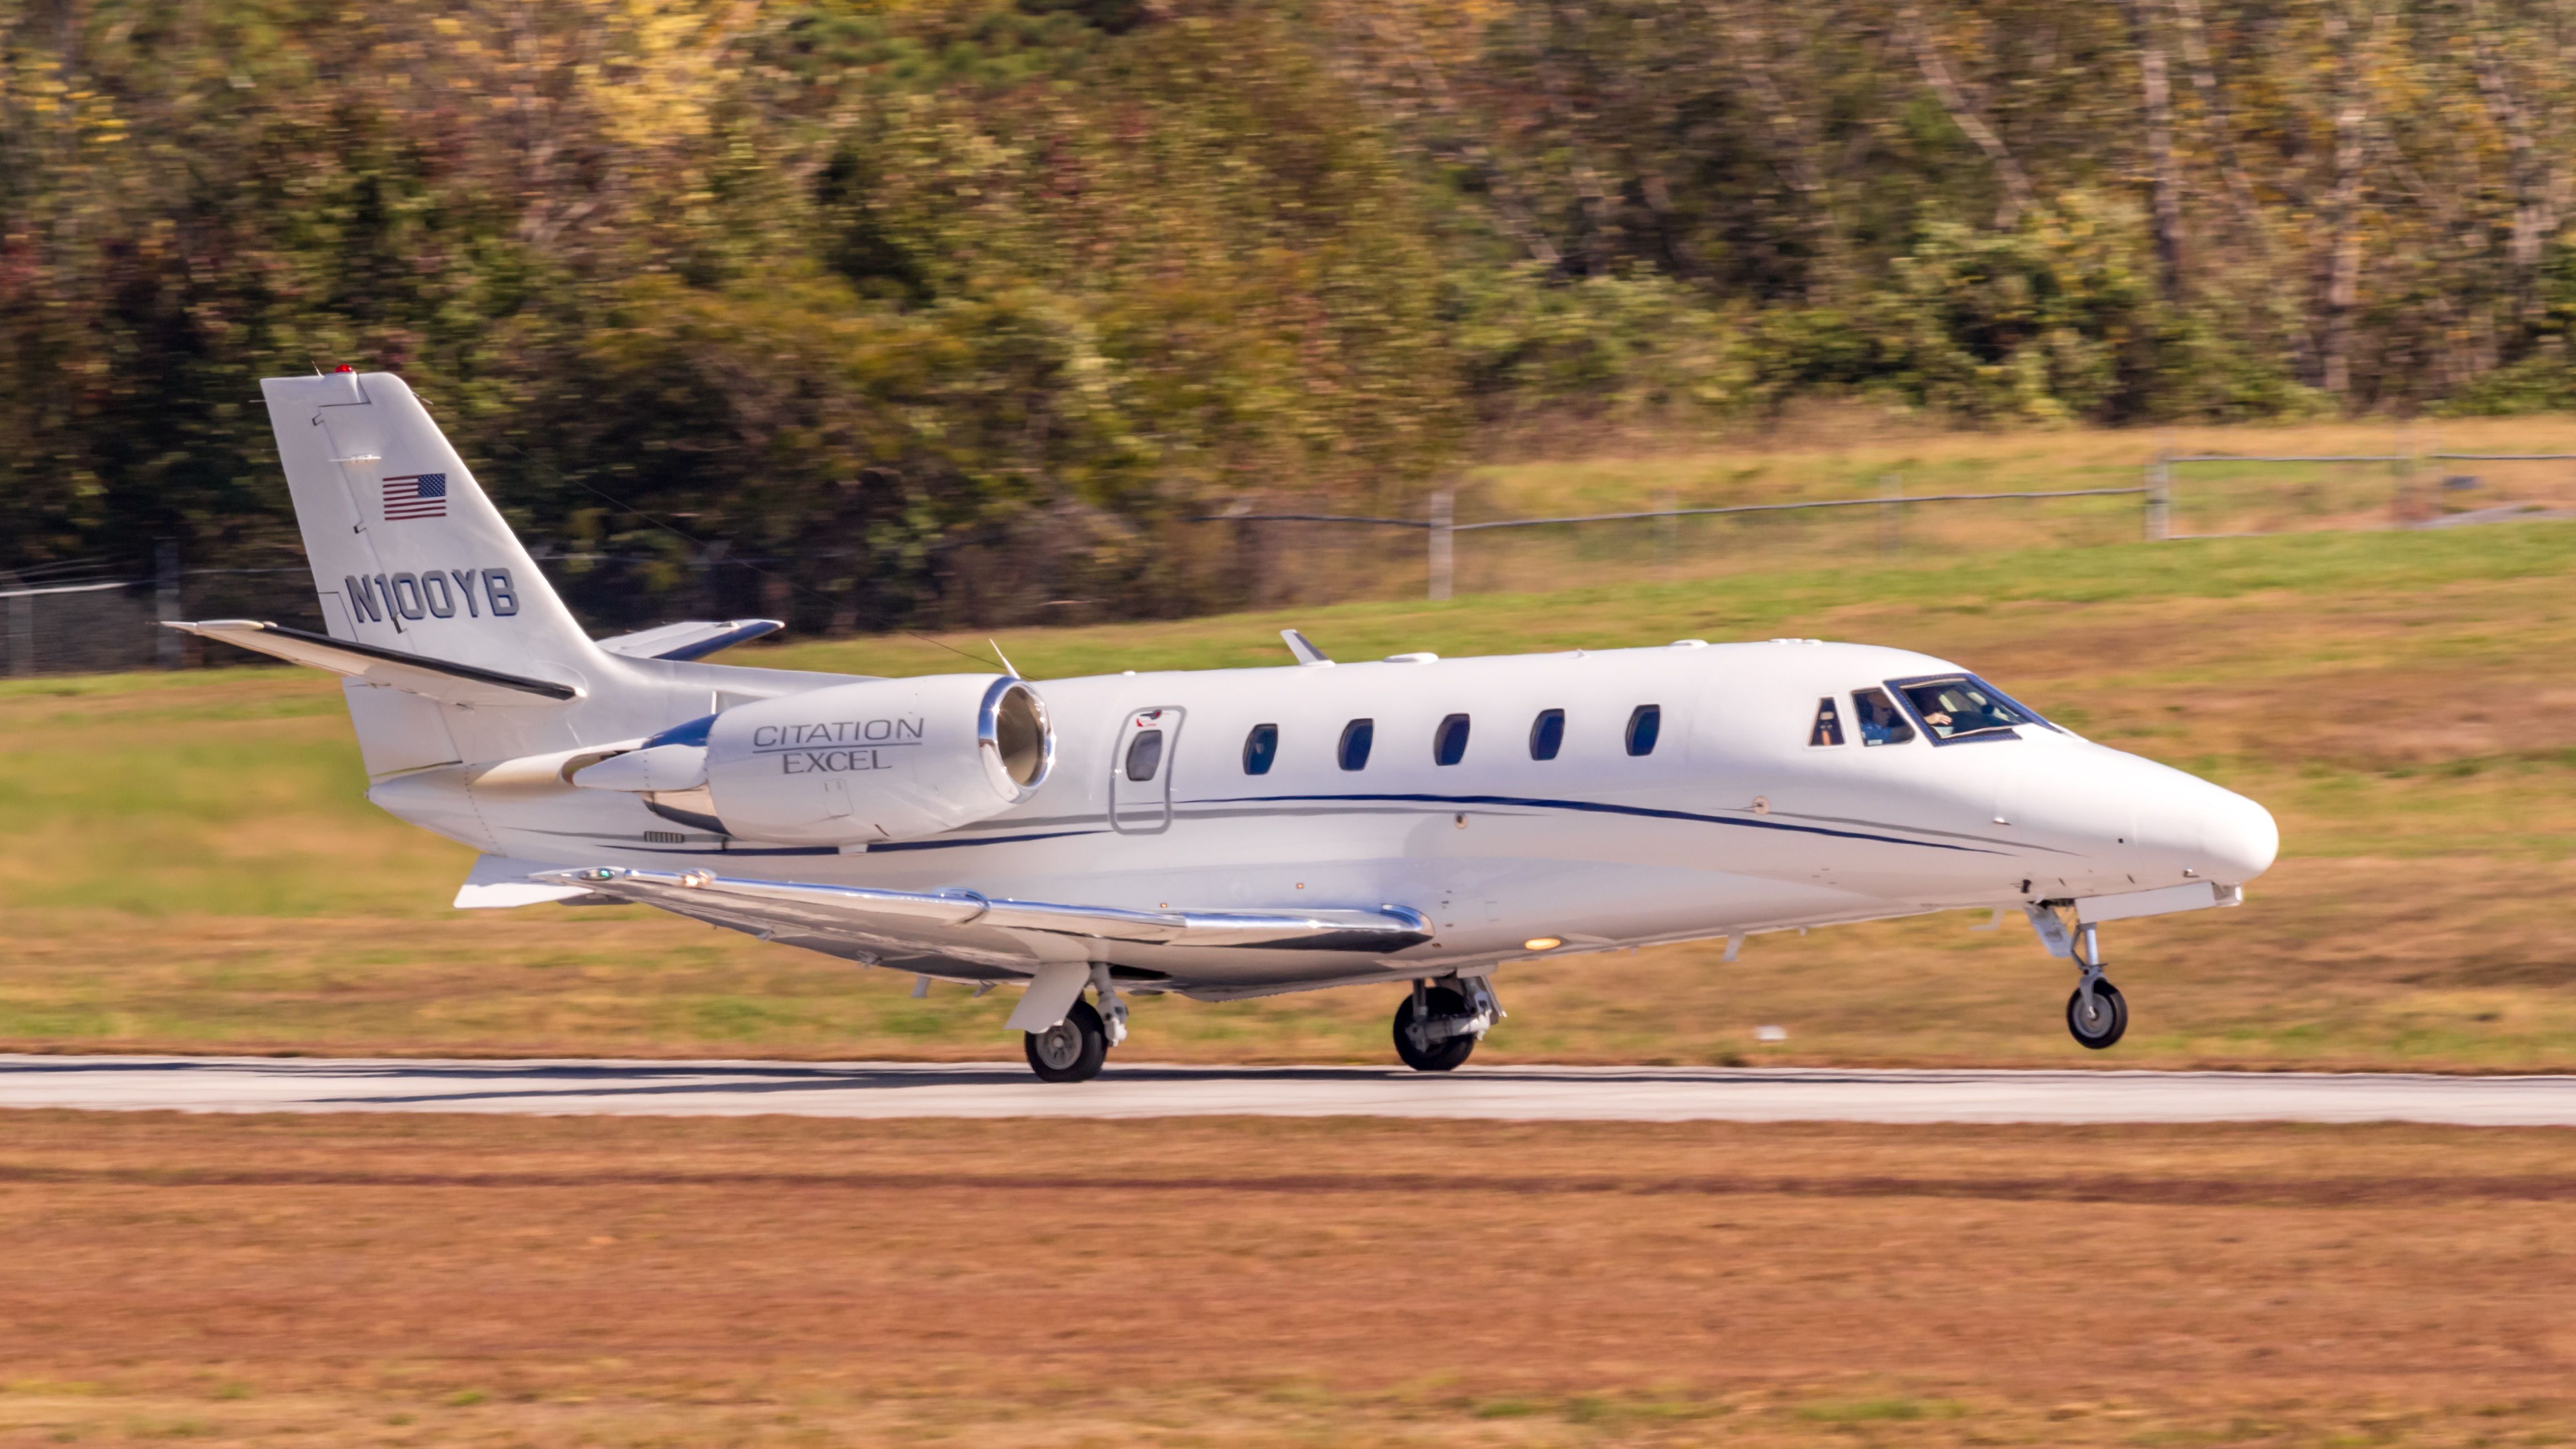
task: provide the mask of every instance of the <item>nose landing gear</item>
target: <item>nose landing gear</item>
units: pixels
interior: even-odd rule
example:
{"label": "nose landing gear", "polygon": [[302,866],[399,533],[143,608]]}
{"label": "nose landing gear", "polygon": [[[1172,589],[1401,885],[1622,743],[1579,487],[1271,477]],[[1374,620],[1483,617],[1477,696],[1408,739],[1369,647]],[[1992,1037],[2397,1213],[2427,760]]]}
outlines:
{"label": "nose landing gear", "polygon": [[2095,924],[2082,924],[2073,955],[2082,974],[2078,986],[2069,999],[2066,1010],[2067,1025],[2076,1042],[2089,1049],[2100,1050],[2116,1044],[2123,1036],[2129,1019],[2124,997],[2105,976]]}

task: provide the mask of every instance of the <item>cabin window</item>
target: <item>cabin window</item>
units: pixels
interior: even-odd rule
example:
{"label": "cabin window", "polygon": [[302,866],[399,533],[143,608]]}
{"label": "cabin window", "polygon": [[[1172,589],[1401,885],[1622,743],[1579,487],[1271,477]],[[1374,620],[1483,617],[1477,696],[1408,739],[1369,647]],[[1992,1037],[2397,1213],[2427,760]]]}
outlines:
{"label": "cabin window", "polygon": [[1124,767],[1127,778],[1135,782],[1147,782],[1154,779],[1162,761],[1164,749],[1164,733],[1159,729],[1149,729],[1134,735],[1127,753]]}
{"label": "cabin window", "polygon": [[1811,747],[1824,746],[1839,746],[1846,743],[1836,701],[1829,696],[1819,699],[1808,742]]}
{"label": "cabin window", "polygon": [[1256,776],[1268,773],[1276,757],[1279,733],[1276,724],[1266,723],[1254,726],[1248,734],[1243,753],[1243,773]]}
{"label": "cabin window", "polygon": [[1339,741],[1337,756],[1340,768],[1345,771],[1359,771],[1365,767],[1373,744],[1374,724],[1372,719],[1360,718],[1347,723]]}
{"label": "cabin window", "polygon": [[1883,690],[1876,689],[1854,691],[1852,698],[1856,727],[1865,747],[1907,743],[1915,737],[1915,731]]}
{"label": "cabin window", "polygon": [[1626,751],[1632,757],[1651,755],[1659,738],[1661,715],[1660,705],[1640,705],[1633,710],[1626,729]]}
{"label": "cabin window", "polygon": [[1462,762],[1466,750],[1470,731],[1470,720],[1468,714],[1450,714],[1441,721],[1435,733],[1434,748],[1435,764],[1442,766],[1451,766]]}
{"label": "cabin window", "polygon": [[1565,711],[1561,709],[1548,709],[1540,713],[1534,721],[1530,736],[1530,757],[1537,761],[1554,760],[1562,749],[1565,726]]}
{"label": "cabin window", "polygon": [[1971,737],[2018,738],[2013,726],[2032,722],[2031,718],[1972,679],[1961,677],[1898,684],[1899,690],[1936,741],[1944,742]]}

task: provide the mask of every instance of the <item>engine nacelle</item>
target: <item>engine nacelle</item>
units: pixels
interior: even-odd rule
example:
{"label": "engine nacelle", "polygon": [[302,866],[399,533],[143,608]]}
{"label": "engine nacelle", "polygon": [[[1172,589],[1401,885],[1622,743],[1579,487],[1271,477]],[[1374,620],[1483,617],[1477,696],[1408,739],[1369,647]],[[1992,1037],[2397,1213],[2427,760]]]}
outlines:
{"label": "engine nacelle", "polygon": [[1006,676],[950,675],[853,683],[744,704],[657,736],[643,747],[576,772],[576,785],[638,792],[675,820],[709,816],[727,833],[742,839],[793,845],[846,845],[929,836],[997,814],[1031,797],[1051,769],[1055,742],[1042,702],[1026,683]]}

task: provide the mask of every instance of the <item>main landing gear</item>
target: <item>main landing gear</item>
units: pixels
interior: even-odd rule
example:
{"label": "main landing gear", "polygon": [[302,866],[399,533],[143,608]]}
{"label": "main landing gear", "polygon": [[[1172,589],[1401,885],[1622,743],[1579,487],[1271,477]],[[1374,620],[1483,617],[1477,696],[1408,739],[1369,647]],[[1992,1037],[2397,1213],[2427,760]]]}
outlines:
{"label": "main landing gear", "polygon": [[1049,1082],[1079,1082],[1093,1079],[1102,1071],[1109,1049],[1125,1040],[1128,1012],[1106,965],[1095,964],[1092,969],[1092,987],[1102,1006],[1098,1008],[1077,998],[1061,1021],[1042,1031],[1024,1032],[1024,1051],[1030,1067],[1041,1080]]}
{"label": "main landing gear", "polygon": [[1024,1033],[1024,1049],[1030,1067],[1041,1080],[1051,1082],[1080,1082],[1097,1076],[1105,1064],[1109,1043],[1103,1018],[1088,1002],[1076,1001],[1062,1021],[1044,1031]]}
{"label": "main landing gear", "polygon": [[2076,1042],[2089,1049],[2102,1050],[2115,1044],[2123,1037],[2129,1019],[2123,994],[2105,977],[2096,925],[2083,923],[2072,953],[2081,973],[2079,984],[2067,1002],[2066,1015],[2068,1027]]}
{"label": "main landing gear", "polygon": [[1418,1071],[1445,1072],[1464,1064],[1485,1032],[1504,1015],[1487,979],[1478,977],[1465,979],[1451,978],[1439,985],[1424,979],[1414,980],[1411,994],[1399,1004],[1393,1019],[1393,1039],[1399,1056],[1406,1065]]}

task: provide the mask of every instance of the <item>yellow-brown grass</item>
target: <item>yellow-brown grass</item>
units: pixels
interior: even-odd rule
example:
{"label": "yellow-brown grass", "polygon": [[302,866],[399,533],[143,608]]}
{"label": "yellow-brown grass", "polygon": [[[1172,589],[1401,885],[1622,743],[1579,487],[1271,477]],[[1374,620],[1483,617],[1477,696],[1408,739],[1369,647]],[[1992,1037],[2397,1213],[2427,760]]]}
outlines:
{"label": "yellow-brown grass", "polygon": [[1946,1129],[1193,1121],[1134,1123],[132,1117],[13,1113],[0,1150],[0,1442],[402,1445],[1232,1444],[2547,1444],[2576,1432],[2576,1174],[2565,1133],[2386,1128]]}

